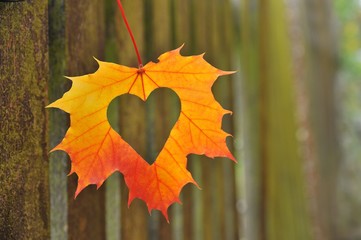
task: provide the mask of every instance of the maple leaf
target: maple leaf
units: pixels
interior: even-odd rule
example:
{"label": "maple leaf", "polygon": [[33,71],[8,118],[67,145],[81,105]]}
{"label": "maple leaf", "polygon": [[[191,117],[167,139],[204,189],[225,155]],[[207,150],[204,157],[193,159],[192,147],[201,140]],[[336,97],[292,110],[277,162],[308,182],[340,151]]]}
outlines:
{"label": "maple leaf", "polygon": [[[160,210],[168,221],[167,210],[173,202],[180,202],[179,195],[183,186],[188,183],[197,184],[186,167],[188,154],[204,154],[209,157],[226,157],[235,160],[226,145],[226,137],[230,136],[221,129],[222,116],[231,112],[222,108],[220,104],[215,100],[211,90],[212,85],[219,76],[234,73],[218,70],[204,60],[203,55],[185,57],[180,54],[181,47],[165,53],[159,57],[159,63],[150,62],[140,69],[133,68],[97,60],[99,68],[95,73],[82,76],[69,78],[73,83],[71,88],[62,98],[47,106],[59,108],[70,114],[71,124],[63,140],[51,151],[62,150],[68,153],[71,159],[71,169],[69,175],[75,172],[78,176],[78,184],[75,197],[87,186],[94,183],[99,188],[106,179],[115,171],[121,172],[129,189],[129,196],[128,207],[135,197],[144,200],[149,210],[156,209]],[[111,127],[107,118],[107,107],[114,98],[123,94],[133,94],[145,101],[152,91],[160,87],[172,89],[179,97],[181,104],[180,116],[170,133],[169,137],[154,163],[150,165],[126,142]]]}

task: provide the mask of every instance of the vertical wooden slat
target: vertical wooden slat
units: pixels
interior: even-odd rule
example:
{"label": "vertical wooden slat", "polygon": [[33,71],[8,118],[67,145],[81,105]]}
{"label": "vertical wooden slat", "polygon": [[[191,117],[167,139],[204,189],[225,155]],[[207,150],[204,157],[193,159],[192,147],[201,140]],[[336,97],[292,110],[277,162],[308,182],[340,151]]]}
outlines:
{"label": "vertical wooden slat", "polygon": [[[226,158],[217,159],[221,164],[220,168],[222,172],[218,174],[219,176],[219,183],[221,191],[217,193],[220,199],[221,209],[223,217],[221,220],[222,230],[222,239],[238,239],[237,228],[235,193],[235,163]],[[218,20],[216,23],[216,28],[213,34],[218,38],[217,46],[213,50],[216,55],[216,67],[226,70],[237,70],[235,69],[230,69],[234,66],[230,63],[234,60],[235,46],[233,39],[234,23],[232,18],[231,5],[230,1],[217,0],[216,5]],[[232,75],[228,76],[225,76],[215,82],[213,89],[215,97],[225,109],[233,110],[232,78],[236,78],[236,75]],[[223,119],[222,128],[227,132],[233,134],[233,115],[225,115]],[[227,138],[228,145],[232,152],[234,152],[233,144],[234,138]]]}
{"label": "vertical wooden slat", "polygon": [[[219,191],[219,175],[221,172],[221,166],[220,162],[213,159],[212,160],[202,156],[201,164],[202,168],[202,178],[203,186],[202,184],[203,202],[203,229],[204,239],[221,239],[220,230],[221,232],[220,220],[221,216],[219,216],[220,212],[220,205],[218,200],[217,191]],[[201,21],[203,22],[204,33],[203,37],[198,35],[196,39],[200,38],[205,39],[200,46],[206,53],[205,58],[210,64],[215,65],[215,53],[214,51],[217,45],[218,37],[214,34],[217,24],[218,17],[215,0],[206,1],[206,3],[202,6],[206,12],[206,13]]]}
{"label": "vertical wooden slat", "polygon": [[[155,146],[155,155],[158,155],[170,133],[178,117],[179,111],[179,102],[175,93],[168,89],[160,89],[155,92],[155,98],[153,107],[147,110],[154,112],[154,126],[148,126],[148,128],[156,129],[150,137],[157,146]],[[170,9],[170,0],[154,0],[152,3],[152,16],[153,20],[151,26],[145,24],[145,27],[151,27],[153,41],[150,42],[153,46],[148,43],[147,38],[145,40],[146,48],[152,48],[154,53],[153,58],[157,57],[163,53],[170,50],[170,17],[169,13]],[[171,224],[167,223],[165,218],[158,211],[158,234],[157,239],[162,239],[166,240],[171,238],[171,227],[174,223],[174,216],[171,210],[173,206],[168,209],[168,213]],[[152,101],[150,98],[148,101]]]}
{"label": "vertical wooden slat", "polygon": [[285,9],[283,1],[276,1],[272,3],[261,0],[260,9],[260,69],[262,69],[260,77],[260,89],[262,94],[260,99],[262,111],[261,119],[262,142],[261,140],[262,162],[264,171],[262,176],[265,222],[264,232],[268,239],[311,239],[309,219],[305,194],[305,179],[302,169],[302,165],[295,136],[296,130],[294,87],[291,81],[291,58],[290,49],[291,45],[287,33],[287,24],[285,17]]}
{"label": "vertical wooden slat", "polygon": [[[121,240],[121,183],[120,185],[121,177],[119,171],[111,175],[106,181],[105,204],[106,210],[105,214],[106,224],[106,240]],[[121,28],[118,27],[119,19],[118,10],[116,1],[112,0],[107,0],[104,2],[105,6],[105,61],[113,62],[119,64],[120,46],[120,42],[118,38],[118,32]],[[112,128],[119,133],[119,100],[115,98],[108,107],[108,118]]]}
{"label": "vertical wooden slat", "polygon": [[337,185],[337,177],[342,157],[341,155],[339,135],[336,85],[337,81],[338,55],[338,46],[333,13],[333,1],[328,0],[315,2],[309,0],[302,3],[304,11],[303,16],[305,23],[305,58],[306,74],[304,79],[309,101],[308,106],[308,116],[311,130],[313,134],[313,138],[308,139],[309,148],[314,150],[315,157],[308,163],[313,167],[313,172],[309,173],[311,175],[316,173],[317,182],[309,183],[315,186],[314,193],[317,200],[318,216],[319,220],[318,224],[322,230],[323,239],[339,239],[337,226],[336,223],[338,214],[337,210],[335,188]]}
{"label": "vertical wooden slat", "polygon": [[[209,222],[211,231],[208,235],[211,234],[212,239],[226,239],[226,234],[229,234],[229,229],[232,228],[234,221],[229,221],[229,225],[226,225],[226,216],[226,208],[232,208],[232,205],[228,206],[225,205],[226,196],[230,189],[232,189],[232,183],[228,182],[229,185],[226,185],[225,176],[231,177],[230,181],[234,181],[233,177],[233,163],[229,162],[229,159],[223,158],[219,158],[208,163],[204,163],[210,165],[210,172],[207,178],[209,183],[208,187],[212,189],[212,193],[210,194],[212,211],[211,215],[212,221]],[[214,0],[208,2],[209,13],[206,21],[207,27],[206,31],[208,41],[207,42],[207,53],[205,56],[212,64],[218,68],[224,69],[229,68],[229,57],[230,51],[227,51],[231,45],[230,38],[227,34],[227,30],[232,26],[225,24],[226,19],[230,17],[230,15],[226,16],[221,13],[227,4],[223,1]],[[212,89],[216,98],[224,108],[231,109],[230,77],[229,76],[223,77],[215,83]],[[230,116],[224,116],[222,127],[228,132],[232,132]],[[225,172],[224,167],[229,166],[228,168],[230,172]],[[233,206],[233,212],[235,209],[234,204]]]}
{"label": "vertical wooden slat", "polygon": [[[66,69],[66,49],[65,26],[65,0],[51,0],[49,3],[49,67],[50,71],[49,88],[49,102],[53,102],[61,97],[67,90],[70,84],[64,77]],[[51,239],[68,239],[68,204],[67,183],[68,163],[69,159],[66,153],[61,151],[57,151],[49,155],[50,167],[49,171],[50,177],[50,208],[51,230]],[[49,144],[51,149],[57,145],[65,135],[67,129],[69,125],[69,116],[64,112],[58,109],[48,109],[49,119]]]}
{"label": "vertical wooden slat", "polygon": [[[137,151],[144,157],[146,151],[145,144],[145,110],[139,100],[135,98],[126,98],[120,100],[120,114],[119,118],[120,124],[120,130],[123,135],[127,135],[127,142],[132,146],[137,146]],[[121,215],[121,221],[122,231],[121,238],[138,240],[143,239],[148,239],[148,233],[147,229],[148,225],[148,217],[149,215],[145,203],[136,198],[128,209],[127,207],[128,201],[128,189],[123,180],[121,188],[122,193],[121,202],[122,202]],[[144,54],[144,46],[143,41],[144,37],[143,26],[143,0],[123,0],[122,3],[127,15],[128,20],[131,27],[141,55],[142,57]],[[117,29],[121,43],[119,56],[121,64],[127,66],[138,67],[137,58],[130,38],[123,22],[119,14],[119,29]],[[137,112],[138,117],[136,116],[130,112]]]}
{"label": "vertical wooden slat", "polygon": [[[249,191],[250,195],[258,205],[248,205],[251,219],[246,226],[246,239],[311,239],[310,230],[310,224],[305,193],[305,178],[296,138],[296,132],[297,128],[295,116],[295,102],[294,87],[291,75],[291,45],[287,32],[287,22],[285,18],[284,1],[263,1],[252,7],[252,2],[248,0],[244,14],[254,14],[251,10],[258,10],[257,21],[249,15],[243,19],[243,27],[244,31],[242,36],[243,44],[250,44],[243,46],[243,60],[245,72],[244,84],[246,105],[253,103],[252,108],[248,105],[244,114],[248,114],[247,121],[250,127],[255,132],[247,132],[250,145],[245,148],[251,158],[245,161],[255,161],[250,169],[255,176],[245,175],[256,190]],[[250,39],[248,34],[255,34],[255,40]],[[248,204],[253,204],[249,200]]]}
{"label": "vertical wooden slat", "polygon": [[258,27],[259,15],[258,8],[259,4],[259,0],[251,1],[247,0],[243,0],[240,7],[241,25],[241,43],[240,47],[241,51],[242,86],[239,90],[243,89],[242,94],[244,95],[242,107],[242,118],[243,126],[242,142],[244,142],[244,172],[245,176],[244,189],[245,201],[243,233],[245,238],[252,240],[265,239],[262,237],[263,211],[261,201],[262,200],[261,189],[260,143],[260,131],[259,127],[260,109],[260,103],[258,100],[260,96],[259,87],[259,70],[258,72],[259,51],[258,47],[259,37]]}
{"label": "vertical wooden slat", "polygon": [[[338,138],[337,118],[335,84],[337,68],[337,49],[336,38],[333,23],[333,13],[331,1],[322,1],[318,2],[293,0],[288,2],[288,17],[292,24],[289,28],[291,39],[293,43],[293,73],[296,84],[299,122],[300,122],[299,137],[302,148],[302,155],[307,166],[307,185],[310,202],[310,209],[314,234],[316,239],[340,239],[336,223],[338,218],[336,202],[336,192],[337,180],[334,176],[338,174],[340,161],[340,144]],[[303,25],[297,24],[303,21]]]}
{"label": "vertical wooden slat", "polygon": [[[183,44],[185,44],[181,52],[181,54],[185,55],[190,53],[190,36],[191,34],[189,30],[190,2],[189,0],[185,1],[175,0],[170,0],[170,21],[171,25],[170,34],[170,40],[171,48],[174,49],[179,47]],[[174,218],[172,226],[172,238],[175,240],[187,239],[191,239],[192,215],[192,209],[194,206],[192,203],[192,189],[195,187],[191,184],[187,184],[181,192],[180,198],[182,202],[182,205],[175,204],[172,208]],[[193,157],[188,157],[187,169],[189,170],[194,177],[191,166],[191,158]]]}
{"label": "vertical wooden slat", "polygon": [[232,213],[236,216],[229,218],[236,223],[234,231],[236,232],[230,234],[235,235],[237,239],[241,239],[245,238],[244,227],[245,217],[244,219],[245,207],[245,193],[244,189],[245,175],[245,165],[243,136],[245,131],[244,128],[245,125],[243,120],[242,107],[244,97],[241,90],[242,88],[242,69],[240,63],[241,59],[238,54],[241,42],[240,15],[240,1],[231,1],[229,13],[232,17],[230,20],[232,23],[232,29],[231,33],[233,41],[231,52],[232,52],[231,56],[230,69],[236,70],[232,77],[231,89],[232,97],[232,112],[233,110],[232,118],[233,122],[232,126],[233,130],[232,132],[233,136],[233,153],[238,162],[234,168],[234,197],[235,211]]}
{"label": "vertical wooden slat", "polygon": [[[174,0],[176,1],[171,1],[171,9],[170,13],[171,19],[171,48],[174,49],[178,47],[182,44],[185,44],[182,49],[182,54],[187,55],[191,54],[190,49],[191,45],[190,40],[191,33],[189,28],[190,26],[190,10],[191,6],[190,4],[190,0],[183,1],[179,0]],[[172,209],[174,215],[172,227],[172,238],[175,240],[187,239],[191,239],[192,213],[192,207],[194,206],[192,203],[192,190],[195,186],[188,184],[183,189],[181,193],[181,197],[182,205],[175,204]],[[187,169],[191,172],[192,176],[193,175],[191,167],[191,157],[188,157]]]}
{"label": "vertical wooden slat", "polygon": [[[121,125],[120,125],[122,136],[128,135],[127,142],[132,146],[137,146],[137,151],[143,156],[145,156],[145,126],[144,122],[145,116],[145,111],[143,103],[135,97],[132,98],[126,97],[120,99],[120,119]],[[142,200],[135,199],[128,209],[128,189],[123,180],[121,189],[122,193],[122,199],[121,197],[122,206],[121,213],[122,239],[148,239],[148,230],[147,232],[149,214],[146,206]],[[137,112],[137,116],[131,113],[134,111]]]}
{"label": "vertical wooden slat", "polygon": [[[204,218],[204,213],[207,208],[204,204],[208,205],[205,200],[208,192],[205,188],[205,183],[203,179],[202,173],[207,170],[204,166],[205,161],[210,160],[205,157],[193,155],[189,158],[190,163],[189,164],[192,171],[193,178],[197,181],[198,185],[202,188],[202,191],[196,188],[192,188],[192,199],[191,204],[193,205],[192,210],[192,221],[188,224],[191,229],[192,237],[191,239],[207,239],[205,233],[211,226],[209,223],[210,218]],[[190,8],[191,12],[190,16],[191,20],[190,25],[191,36],[190,47],[192,54],[198,54],[206,51],[205,46],[207,41],[206,37],[206,31],[207,1],[203,0],[197,1],[191,0],[191,6]]]}
{"label": "vertical wooden slat", "polygon": [[155,52],[155,56],[157,57],[164,52],[170,50],[171,40],[171,17],[174,17],[169,14],[171,7],[171,0],[154,0],[152,2],[153,6],[152,11],[153,9],[153,18],[154,18],[152,27],[153,35],[153,47]]}
{"label": "vertical wooden slat", "polygon": [[[105,202],[106,206],[105,205],[106,211],[105,210],[106,217],[105,215],[106,233],[106,240],[120,240],[121,238],[121,208],[121,187],[120,182],[121,178],[120,173],[116,172],[110,176],[107,180],[106,185]],[[118,110],[120,106],[116,105],[109,108]]]}
{"label": "vertical wooden slat", "polygon": [[[152,0],[143,0],[143,13],[144,17],[143,22],[144,26],[143,47],[144,47],[143,58],[145,64],[152,59],[157,57],[154,50],[154,28],[153,30],[154,22],[154,14],[153,10],[157,8],[154,6]],[[157,154],[155,150],[157,143],[155,136],[156,125],[155,122],[157,117],[155,112],[156,104],[156,100],[152,98],[152,99],[147,100],[145,116],[146,130],[146,154],[145,158],[150,165],[153,159],[155,159]],[[155,240],[159,238],[159,221],[160,213],[153,210],[149,218],[148,223],[148,230],[149,234],[148,239]]]}
{"label": "vertical wooden slat", "polygon": [[[94,56],[100,59],[104,59],[104,14],[103,1],[99,0],[90,2],[72,1],[68,0],[66,3],[66,27],[67,49],[67,75],[70,76],[82,75],[93,72],[97,69],[96,62],[91,58]],[[74,174],[68,178],[69,208],[68,222],[69,224],[69,239],[105,239],[105,219],[104,186],[97,191],[95,186],[88,187],[81,192],[75,201],[73,198],[76,187],[76,175]]]}
{"label": "vertical wooden slat", "polygon": [[190,49],[192,44],[190,40],[192,32],[191,26],[190,23],[191,19],[190,10],[191,0],[182,1],[180,0],[173,0],[174,8],[173,13],[174,11],[174,15],[172,16],[174,23],[174,29],[171,31],[174,31],[174,38],[172,44],[174,45],[173,48],[177,48],[184,44],[184,46],[182,50],[182,55],[187,55],[191,54]]}
{"label": "vertical wooden slat", "polygon": [[48,175],[48,155],[46,114],[45,107],[47,103],[48,59],[48,44],[47,40],[48,24],[48,1],[40,1],[27,1],[19,3],[0,3],[0,180],[1,184],[0,193],[0,238],[9,240],[26,239],[49,239],[50,235]]}

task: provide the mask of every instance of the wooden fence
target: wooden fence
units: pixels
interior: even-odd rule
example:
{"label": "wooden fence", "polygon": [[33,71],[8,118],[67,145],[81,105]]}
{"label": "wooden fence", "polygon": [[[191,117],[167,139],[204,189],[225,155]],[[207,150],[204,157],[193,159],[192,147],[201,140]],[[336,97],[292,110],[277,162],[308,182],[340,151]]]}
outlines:
{"label": "wooden fence", "polygon": [[[238,70],[237,74],[221,78],[212,88],[216,98],[224,108],[233,110],[233,115],[224,117],[223,128],[235,136],[227,141],[240,164],[235,164],[229,159],[218,158],[214,160],[194,155],[189,156],[188,168],[203,190],[188,184],[181,192],[182,205],[174,204],[169,208],[170,224],[155,210],[150,216],[143,201],[136,200],[127,208],[128,191],[120,173],[114,173],[97,191],[95,186],[89,186],[74,200],[77,177],[74,173],[69,177],[69,158],[64,152],[49,153],[50,149],[60,142],[69,125],[69,116],[58,109],[45,109],[46,105],[61,97],[71,84],[62,76],[75,76],[94,72],[97,67],[92,57],[129,66],[137,66],[136,55],[114,0],[75,1],[71,0],[27,0],[15,2],[0,1],[0,239],[12,240],[27,239],[117,239],[232,240],[236,239],[259,240],[272,240],[341,239],[336,224],[338,220],[335,189],[341,154],[338,137],[335,84],[337,64],[337,50],[334,43],[334,36],[331,1],[293,0],[122,0],[144,62],[155,61],[160,54],[185,44],[181,54],[188,55],[206,53],[205,57],[212,65],[225,70]],[[160,148],[179,112],[179,101],[172,91],[164,90],[147,102],[146,107],[132,97],[119,97],[112,102],[108,114],[112,126],[147,159],[152,159]]]}
{"label": "wooden fence", "polygon": [[[182,191],[182,205],[174,205],[169,208],[170,224],[155,210],[150,216],[143,201],[135,200],[128,210],[127,203],[128,191],[120,173],[113,174],[98,191],[94,186],[88,187],[74,200],[77,176],[74,174],[68,177],[70,163],[66,154],[62,152],[48,153],[63,137],[69,124],[69,116],[58,109],[44,109],[47,104],[59,98],[71,85],[63,76],[74,76],[94,72],[97,66],[92,57],[131,66],[137,66],[136,57],[133,47],[114,0],[73,1],[69,0],[29,0],[20,2],[0,2],[0,104],[1,108],[0,169],[0,239],[176,239],[238,239],[240,221],[237,211],[235,164],[227,159],[208,159],[202,156],[190,156],[188,166],[202,190],[188,184]],[[144,62],[155,61],[161,53],[176,48],[185,43],[182,54],[191,55],[206,52],[205,58],[216,67],[227,70],[232,69],[233,47],[234,20],[233,22],[230,1],[208,0],[197,1],[167,0],[122,0]],[[158,139],[167,137],[162,129],[177,117],[179,107],[178,98],[164,90],[143,109],[137,101],[131,98],[121,98],[113,102],[108,113],[113,127],[126,136],[128,141],[147,157],[152,157],[161,144]],[[222,77],[222,81],[217,82],[213,89],[217,99],[227,109],[232,109],[231,77]],[[232,117],[225,117],[224,128],[227,132],[232,132]],[[232,149],[232,139],[228,140]]]}

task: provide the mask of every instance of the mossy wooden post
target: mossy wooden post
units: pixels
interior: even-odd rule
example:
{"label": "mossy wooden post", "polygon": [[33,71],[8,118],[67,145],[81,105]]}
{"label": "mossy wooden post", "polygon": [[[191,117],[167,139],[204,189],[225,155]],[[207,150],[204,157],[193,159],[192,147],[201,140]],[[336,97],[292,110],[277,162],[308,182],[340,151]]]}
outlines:
{"label": "mossy wooden post", "polygon": [[[66,29],[67,47],[66,52],[67,56],[66,65],[67,67],[66,76],[76,76],[91,73],[97,69],[97,65],[92,56],[102,59],[104,58],[104,2],[100,0],[84,2],[68,0],[65,2],[66,10]],[[81,192],[74,201],[74,195],[77,183],[77,179],[76,174],[72,174],[68,179],[69,211],[68,217],[69,229],[69,239],[105,239],[105,215],[104,192],[104,186],[97,190],[95,185],[89,186]]]}
{"label": "mossy wooden post", "polygon": [[48,24],[48,2],[43,0],[11,3],[0,2],[0,147],[0,238],[9,240],[28,239],[50,239],[49,208],[48,157],[46,113],[45,107],[47,103],[48,57],[48,44],[47,40]]}
{"label": "mossy wooden post", "polygon": [[[289,40],[284,1],[274,1],[260,0],[258,7],[259,11],[258,25],[244,26],[249,30],[253,27],[257,30],[259,42],[258,46],[253,45],[258,52],[258,59],[250,69],[246,69],[244,83],[246,87],[244,93],[248,98],[258,102],[255,114],[249,114],[248,120],[253,122],[255,132],[250,134],[256,134],[254,143],[259,147],[251,146],[250,150],[255,151],[252,155],[258,158],[245,161],[259,161],[260,166],[256,170],[256,176],[260,179],[261,191],[257,192],[257,198],[260,205],[259,214],[255,219],[260,222],[252,229],[259,232],[257,236],[252,232],[252,238],[246,237],[248,239],[262,239],[279,240],[298,239],[302,240],[312,239],[310,219],[308,212],[308,204],[306,196],[305,176],[296,136],[297,129],[296,120],[296,101],[294,85],[292,78],[291,44]],[[248,51],[244,51],[244,63],[253,56],[247,56]],[[258,77],[254,71],[260,72]],[[249,88],[254,91],[247,92]],[[247,20],[242,23],[247,25]],[[247,39],[246,34],[242,37]],[[242,47],[246,49],[247,45]]]}

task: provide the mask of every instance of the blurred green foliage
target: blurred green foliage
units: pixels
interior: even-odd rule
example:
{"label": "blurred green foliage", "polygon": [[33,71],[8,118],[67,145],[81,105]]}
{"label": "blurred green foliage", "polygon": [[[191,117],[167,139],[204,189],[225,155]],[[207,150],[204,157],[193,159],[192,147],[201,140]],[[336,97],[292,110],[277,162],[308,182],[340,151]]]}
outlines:
{"label": "blurred green foliage", "polygon": [[340,28],[340,42],[341,58],[342,70],[349,75],[356,77],[356,76],[360,76],[361,72],[361,11],[361,0],[335,0],[335,7],[337,16],[339,20]]}
{"label": "blurred green foliage", "polygon": [[339,106],[341,118],[340,121],[343,156],[341,167],[339,174],[338,199],[338,205],[340,217],[339,220],[339,231],[345,239],[360,239],[361,220],[359,216],[361,213],[361,195],[359,186],[361,181],[361,89],[361,0],[334,0],[334,4],[339,26],[338,30],[339,42],[340,65],[338,79],[339,101]]}
{"label": "blurred green foliage", "polygon": [[343,136],[344,150],[345,161],[349,158],[358,158],[361,162],[361,148],[359,147],[361,143],[361,112],[360,108],[361,90],[361,7],[361,0],[334,0],[335,8],[339,23],[339,37],[340,59],[339,79],[340,101],[339,105],[341,112],[341,124]]}

